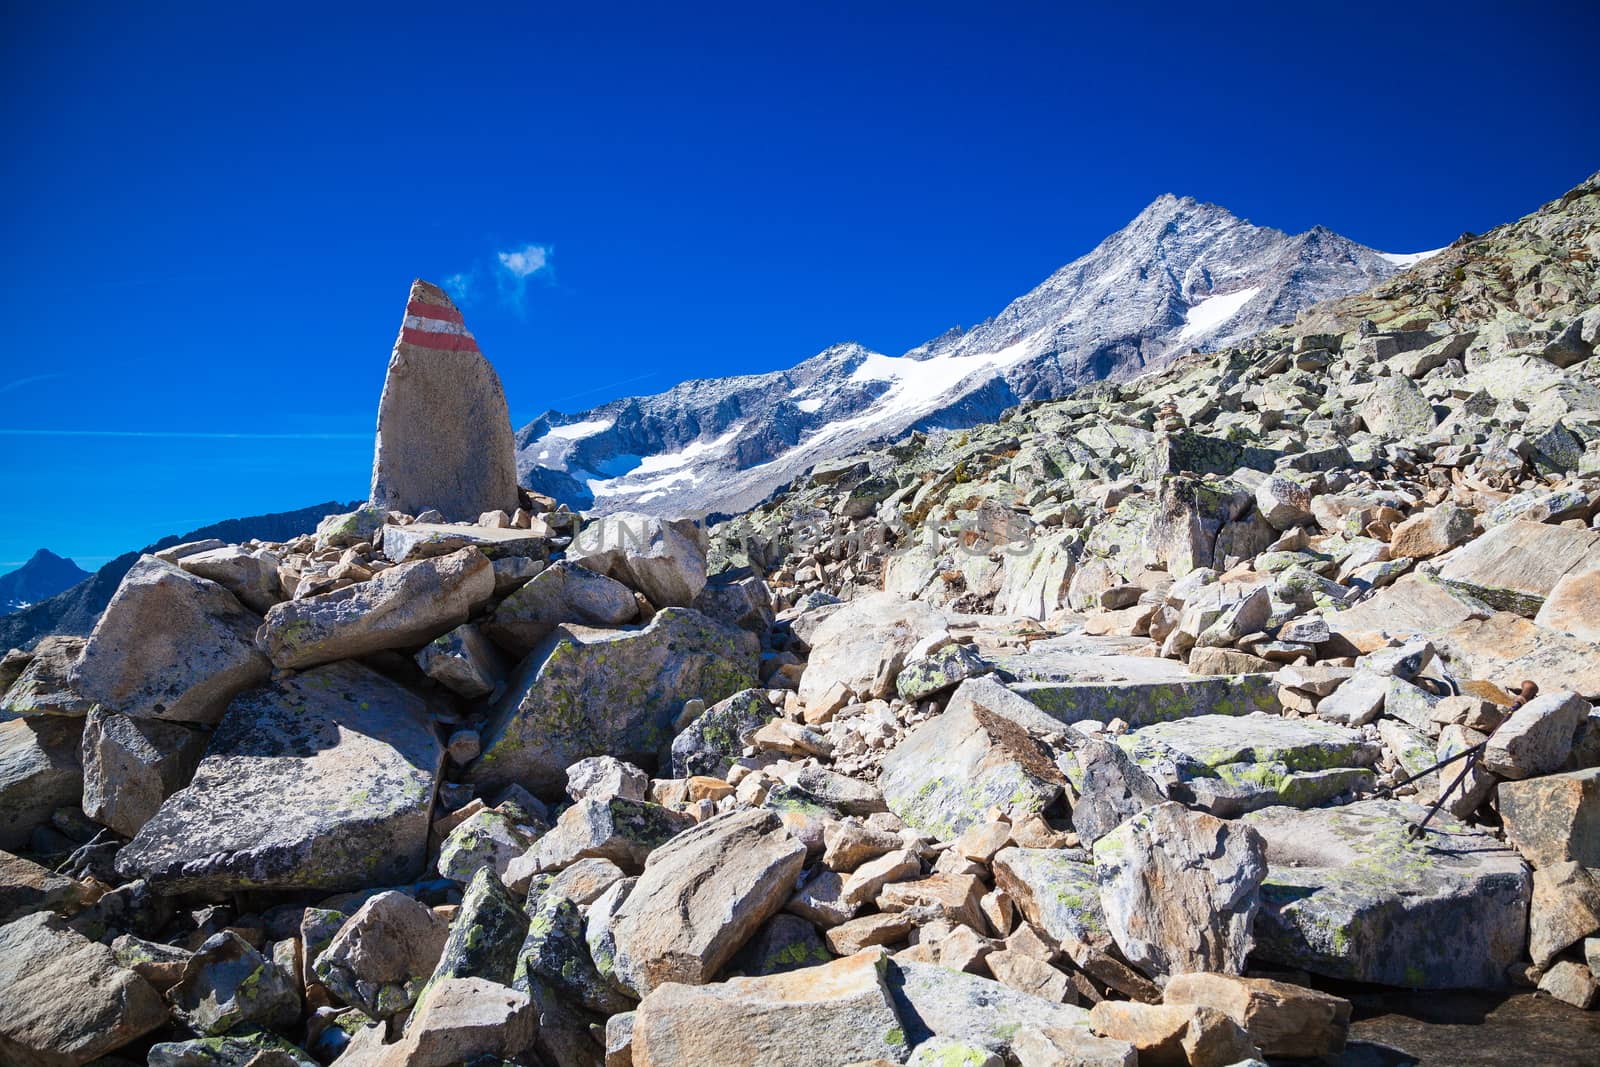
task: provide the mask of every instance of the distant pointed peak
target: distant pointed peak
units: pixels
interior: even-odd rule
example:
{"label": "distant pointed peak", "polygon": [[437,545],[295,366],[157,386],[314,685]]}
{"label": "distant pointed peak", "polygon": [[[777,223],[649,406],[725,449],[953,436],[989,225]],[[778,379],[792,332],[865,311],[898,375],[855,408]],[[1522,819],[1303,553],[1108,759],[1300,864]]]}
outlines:
{"label": "distant pointed peak", "polygon": [[474,336],[466,328],[463,315],[446,293],[438,286],[418,278],[412,283],[398,343],[442,351],[479,351]]}

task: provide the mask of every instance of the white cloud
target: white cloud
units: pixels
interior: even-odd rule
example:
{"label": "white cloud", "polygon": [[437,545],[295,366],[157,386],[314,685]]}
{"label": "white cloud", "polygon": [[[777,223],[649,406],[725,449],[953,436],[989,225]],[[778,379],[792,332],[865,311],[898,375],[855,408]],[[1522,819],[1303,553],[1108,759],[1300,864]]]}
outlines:
{"label": "white cloud", "polygon": [[549,267],[550,247],[530,243],[519,250],[498,252],[497,257],[502,269],[518,279],[525,279]]}
{"label": "white cloud", "polygon": [[442,286],[457,304],[469,302],[473,297],[477,281],[477,271],[474,269],[469,271],[456,273],[444,279]]}

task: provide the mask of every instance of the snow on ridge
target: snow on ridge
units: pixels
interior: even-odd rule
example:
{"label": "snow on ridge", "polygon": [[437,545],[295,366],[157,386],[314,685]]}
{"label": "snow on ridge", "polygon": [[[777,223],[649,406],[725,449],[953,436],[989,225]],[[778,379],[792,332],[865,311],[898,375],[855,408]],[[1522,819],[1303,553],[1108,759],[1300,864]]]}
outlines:
{"label": "snow on ridge", "polygon": [[533,443],[550,439],[575,440],[585,438],[612,429],[615,419],[595,419],[552,427]]}
{"label": "snow on ridge", "polygon": [[1187,341],[1213,332],[1238,314],[1246,304],[1262,290],[1259,285],[1230,293],[1209,296],[1189,308],[1185,316],[1185,325],[1176,336],[1179,341]]}
{"label": "snow on ridge", "polygon": [[1401,254],[1381,252],[1377,253],[1380,258],[1390,263],[1403,268],[1411,266],[1444,252],[1450,246],[1446,246],[1427,251]]}
{"label": "snow on ridge", "polygon": [[815,414],[822,406],[824,401],[820,398],[811,398],[797,401],[795,405],[799,410],[808,414]]}

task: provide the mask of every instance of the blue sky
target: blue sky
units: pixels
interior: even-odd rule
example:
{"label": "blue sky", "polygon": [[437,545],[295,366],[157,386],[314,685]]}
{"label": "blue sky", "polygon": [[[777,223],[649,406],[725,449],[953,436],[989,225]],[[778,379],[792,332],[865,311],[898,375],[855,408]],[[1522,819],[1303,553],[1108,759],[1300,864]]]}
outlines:
{"label": "blue sky", "polygon": [[116,553],[208,521],[366,494],[376,402],[410,278],[467,279],[466,318],[503,377],[518,426],[547,408],[575,410],[691,377],[778,369],[844,339],[892,353],[995,312],[1168,191],[1217,202],[1256,222],[1296,231],[1318,223],[1387,251],[1427,249],[1527,212],[1600,168],[1600,124],[1592,51],[1600,21],[1593,3],[1194,6],[1001,4],[594,5],[4,4],[0,62],[8,151],[0,155],[0,311],[8,331],[0,374],[1,566],[46,545],[92,568]]}

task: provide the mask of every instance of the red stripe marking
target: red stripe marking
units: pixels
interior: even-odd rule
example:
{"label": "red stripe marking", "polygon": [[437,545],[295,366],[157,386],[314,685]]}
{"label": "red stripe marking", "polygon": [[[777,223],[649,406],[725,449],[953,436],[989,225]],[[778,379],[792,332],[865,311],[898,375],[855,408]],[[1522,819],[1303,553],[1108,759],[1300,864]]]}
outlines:
{"label": "red stripe marking", "polygon": [[413,300],[408,303],[406,313],[413,316],[450,322],[464,325],[464,319],[458,310]]}
{"label": "red stripe marking", "polygon": [[438,350],[467,351],[477,351],[478,347],[472,336],[457,334],[439,333],[408,328],[402,328],[400,342]]}

